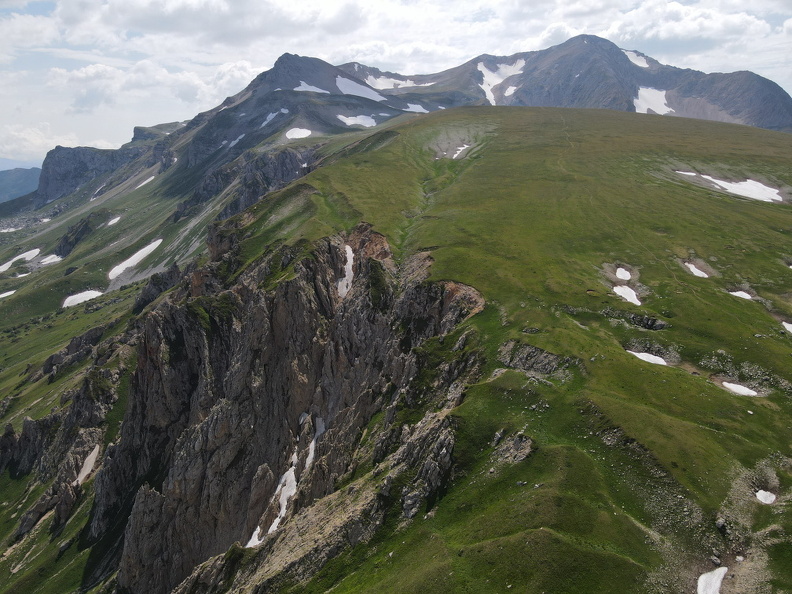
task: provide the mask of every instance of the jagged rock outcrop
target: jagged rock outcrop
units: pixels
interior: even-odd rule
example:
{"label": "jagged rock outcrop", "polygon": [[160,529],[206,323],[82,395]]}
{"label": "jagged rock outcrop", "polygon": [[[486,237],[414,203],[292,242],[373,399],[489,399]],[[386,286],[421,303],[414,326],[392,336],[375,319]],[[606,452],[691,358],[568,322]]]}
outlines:
{"label": "jagged rock outcrop", "polygon": [[55,249],[55,254],[63,258],[67,257],[79,243],[94,231],[93,220],[99,216],[93,213],[82,219],[77,223],[69,227],[66,234],[61,237]]}
{"label": "jagged rock outcrop", "polygon": [[[425,283],[418,274],[400,286],[393,278],[395,271],[385,239],[362,226],[344,240],[338,237],[319,242],[309,258],[297,259],[298,249],[284,248],[244,271],[233,285],[226,288],[211,266],[192,274],[201,279],[171,293],[142,323],[137,368],[119,443],[110,447],[96,481],[96,499],[89,530],[92,540],[104,537],[117,517],[129,514],[118,575],[119,591],[167,592],[189,575],[195,566],[237,542],[263,541],[268,531],[287,523],[293,514],[334,491],[337,480],[348,471],[354,444],[369,420],[418,375],[415,348],[427,338],[447,332],[481,304],[481,297],[462,285]],[[452,438],[435,446],[416,489],[426,497],[448,471]],[[338,281],[347,275],[345,242],[353,252],[351,291],[339,292]],[[288,268],[295,276],[266,293],[260,289],[272,275]],[[389,294],[389,299],[372,299],[372,282],[378,286],[378,295]],[[218,259],[227,255],[216,249],[209,250]],[[293,496],[275,495],[291,488]]]}
{"label": "jagged rock outcrop", "polygon": [[116,170],[131,162],[145,152],[145,147],[125,147],[115,150],[108,150],[85,147],[66,148],[61,146],[57,146],[48,152],[43,163],[37,191],[37,206],[41,206],[71,193],[86,183],[102,175]]}
{"label": "jagged rock outcrop", "polygon": [[[22,431],[18,435],[9,424],[0,440],[0,472],[8,468],[12,476],[23,476],[34,472],[36,481],[45,484],[52,480],[51,485],[32,507],[23,513],[13,535],[13,539],[20,538],[29,532],[48,511],[55,509],[53,529],[56,530],[65,523],[81,493],[80,486],[92,468],[91,459],[95,460],[99,451],[104,433],[102,425],[107,414],[118,397],[115,386],[119,377],[118,371],[92,369],[85,377],[79,388],[62,397],[63,402],[71,400],[71,406],[52,413],[38,420],[24,418]],[[85,476],[79,476],[85,468]]]}
{"label": "jagged rock outcrop", "polygon": [[151,277],[146,285],[137,296],[133,308],[133,313],[140,313],[144,308],[155,300],[162,293],[172,288],[183,278],[183,274],[178,265],[174,262],[169,269],[162,273],[156,273]]}
{"label": "jagged rock outcrop", "polygon": [[580,362],[573,358],[559,356],[532,345],[519,343],[512,339],[499,348],[498,359],[503,364],[532,374],[551,375],[572,365],[576,365]]}

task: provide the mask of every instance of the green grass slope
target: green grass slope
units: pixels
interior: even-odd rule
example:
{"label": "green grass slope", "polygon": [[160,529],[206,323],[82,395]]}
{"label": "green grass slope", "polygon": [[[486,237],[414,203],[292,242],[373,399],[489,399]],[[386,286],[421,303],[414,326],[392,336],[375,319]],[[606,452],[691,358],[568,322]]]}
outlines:
{"label": "green grass slope", "polygon": [[[763,202],[715,190],[700,179],[675,173],[684,170],[731,181],[758,180],[790,197],[792,136],[737,126],[592,110],[466,108],[435,113],[393,128],[387,141],[372,141],[301,180],[301,186],[261,201],[243,220],[243,257],[250,261],[273,240],[312,239],[366,220],[387,237],[401,258],[425,249],[433,256],[432,278],[460,281],[480,289],[490,306],[471,321],[489,358],[480,384],[469,388],[464,403],[453,412],[459,426],[458,477],[431,515],[335,561],[312,583],[316,592],[333,586],[338,591],[501,591],[510,586],[529,592],[691,591],[698,575],[715,567],[710,560],[714,550],[742,583],[755,585],[767,576],[735,559],[758,559],[779,586],[789,587],[792,574],[782,551],[789,543],[791,334],[781,324],[792,321],[792,204]],[[520,370],[499,371],[498,348],[510,339],[581,361],[566,380],[528,377]],[[519,464],[492,472],[495,433],[523,431],[535,441],[536,454]],[[629,268],[642,305],[628,303],[613,292],[616,267]],[[673,365],[653,365],[628,354],[625,349],[664,354]],[[723,388],[722,380],[750,386],[760,397],[739,396]],[[629,322],[631,316],[657,319],[668,326],[656,332]],[[753,494],[759,489],[772,489],[780,498],[771,507],[760,504]],[[708,279],[694,276],[683,263],[694,262],[710,271]],[[728,294],[739,289],[751,292],[752,301]],[[716,519],[726,517],[731,530],[718,530]]]}

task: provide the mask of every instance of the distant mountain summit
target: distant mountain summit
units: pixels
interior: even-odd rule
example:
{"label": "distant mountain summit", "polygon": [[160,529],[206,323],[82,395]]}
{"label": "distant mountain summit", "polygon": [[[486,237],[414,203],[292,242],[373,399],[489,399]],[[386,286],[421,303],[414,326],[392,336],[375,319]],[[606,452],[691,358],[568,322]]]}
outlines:
{"label": "distant mountain summit", "polygon": [[340,68],[349,75],[364,79],[369,85],[382,89],[383,94],[403,96],[408,94],[416,101],[437,106],[480,104],[558,107],[597,108],[694,118],[742,124],[782,131],[792,131],[792,98],[777,84],[753,73],[709,74],[665,65],[638,51],[621,49],[610,41],[592,35],[581,35],[546,50],[502,56],[482,55],[457,67],[435,74],[413,76],[381,71],[358,63],[343,64]]}
{"label": "distant mountain summit", "polygon": [[0,202],[8,201],[33,191],[37,189],[41,169],[37,168],[16,168],[8,170],[0,171]]}

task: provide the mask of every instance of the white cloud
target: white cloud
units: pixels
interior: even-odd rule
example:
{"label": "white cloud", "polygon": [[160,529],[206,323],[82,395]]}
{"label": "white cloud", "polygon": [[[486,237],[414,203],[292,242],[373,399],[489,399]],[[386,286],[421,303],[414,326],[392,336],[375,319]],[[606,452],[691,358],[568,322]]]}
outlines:
{"label": "white cloud", "polygon": [[31,127],[26,127],[22,125],[5,125],[0,128],[0,157],[16,159],[37,159],[56,145],[73,146],[77,144],[77,136],[73,134],[61,136],[53,134],[49,122],[42,122],[39,126]]}

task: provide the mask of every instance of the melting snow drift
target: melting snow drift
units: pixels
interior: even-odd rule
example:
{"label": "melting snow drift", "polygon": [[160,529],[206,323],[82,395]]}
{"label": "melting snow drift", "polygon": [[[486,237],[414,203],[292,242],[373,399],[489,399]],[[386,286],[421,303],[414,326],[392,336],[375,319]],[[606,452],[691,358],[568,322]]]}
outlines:
{"label": "melting snow drift", "polygon": [[419,113],[428,113],[428,111],[422,106],[418,104],[408,103],[408,107],[403,110],[404,111]]}
{"label": "melting snow drift", "polygon": [[387,99],[372,89],[348,79],[341,76],[336,76],[336,84],[340,92],[344,94],[359,96],[377,101],[383,101]]}
{"label": "melting snow drift", "polygon": [[623,267],[619,267],[616,271],[616,277],[621,280],[630,280],[631,278],[631,273]]}
{"label": "melting snow drift", "polygon": [[649,67],[648,63],[644,57],[637,54],[636,52],[628,50],[622,50],[623,52],[632,63],[640,67],[645,68]]}
{"label": "melting snow drift", "polygon": [[162,239],[157,239],[147,246],[138,251],[129,258],[113,268],[111,270],[108,275],[109,279],[113,280],[128,268],[134,267],[150,254],[162,243]]}
{"label": "melting snow drift", "polygon": [[702,175],[703,178],[708,180],[723,189],[731,193],[765,202],[782,202],[782,198],[778,190],[765,185],[757,181],[749,179],[742,182],[730,182],[722,180],[706,175]]}
{"label": "melting snow drift", "polygon": [[344,277],[338,280],[338,284],[337,284],[339,295],[342,299],[346,296],[351,287],[353,276],[353,264],[354,254],[350,246],[346,244],[345,248],[346,260],[344,272]]}
{"label": "melting snow drift", "polygon": [[34,258],[40,253],[41,249],[33,249],[18,255],[8,261],[4,264],[0,266],[0,272],[4,272],[8,270],[12,265],[12,264],[18,260],[22,260],[29,261]]}
{"label": "melting snow drift", "polygon": [[110,220],[107,224],[109,226],[115,225],[115,224],[119,222],[121,217],[119,216]]}
{"label": "melting snow drift", "polygon": [[675,111],[669,107],[666,102],[666,91],[645,87],[639,87],[638,97],[634,98],[634,105],[637,113],[649,113],[649,110],[659,115],[664,115]]}
{"label": "melting snow drift", "polygon": [[363,115],[357,116],[349,116],[337,115],[337,118],[348,126],[356,125],[360,125],[366,127],[372,127],[376,125],[376,121],[370,116]]}
{"label": "melting snow drift", "polygon": [[310,85],[301,80],[299,86],[292,89],[295,91],[304,91],[321,93],[330,94],[329,91]]}
{"label": "melting snow drift", "polygon": [[770,492],[762,490],[758,490],[755,495],[756,497],[761,503],[769,505],[774,503],[776,499],[776,495]]}
{"label": "melting snow drift", "polygon": [[750,396],[758,396],[757,392],[743,385],[726,382],[722,382],[723,386],[734,393],[739,395]]}
{"label": "melting snow drift", "polygon": [[83,484],[86,479],[92,470],[94,466],[99,453],[100,446],[97,443],[93,449],[86,458],[74,484]]}
{"label": "melting snow drift", "polygon": [[613,291],[622,298],[627,301],[636,305],[641,305],[641,302],[638,297],[636,293],[632,288],[625,286],[614,286]]}
{"label": "melting snow drift", "polygon": [[720,567],[712,571],[703,574],[698,578],[697,587],[697,594],[719,594],[721,583],[728,570],[728,567]]}
{"label": "melting snow drift", "polygon": [[12,290],[0,294],[0,299],[13,295],[16,291],[17,290]]}
{"label": "melting snow drift", "polygon": [[690,271],[694,275],[698,277],[704,278],[708,278],[708,274],[704,272],[697,267],[693,264],[688,262],[683,263]]}
{"label": "melting snow drift", "polygon": [[751,295],[744,291],[730,291],[729,294],[740,298],[750,300],[752,299]]}
{"label": "melting snow drift", "polygon": [[156,176],[153,176],[153,175],[138,185],[135,189],[138,189],[154,180]]}
{"label": "melting snow drift", "polygon": [[628,350],[626,351],[644,361],[655,364],[662,365],[667,365],[667,362],[662,358],[658,356],[653,355],[649,353],[641,352],[636,352]]}
{"label": "melting snow drift", "polygon": [[312,131],[307,129],[299,128],[292,128],[285,133],[286,137],[290,139],[298,139],[307,137],[311,135]]}
{"label": "melting snow drift", "polygon": [[104,293],[94,290],[89,290],[67,297],[64,301],[62,307],[68,307],[76,305],[95,298],[100,296]]}
{"label": "melting snow drift", "polygon": [[522,73],[522,70],[525,65],[525,59],[519,59],[513,64],[499,64],[497,70],[491,71],[481,62],[477,65],[477,69],[483,74],[483,82],[479,86],[484,92],[487,99],[491,105],[496,105],[495,97],[493,92],[493,88],[512,76]]}
{"label": "melting snow drift", "polygon": [[54,254],[47,256],[40,261],[40,264],[44,265],[49,264],[55,263],[61,261],[62,259],[61,257],[55,254]]}

